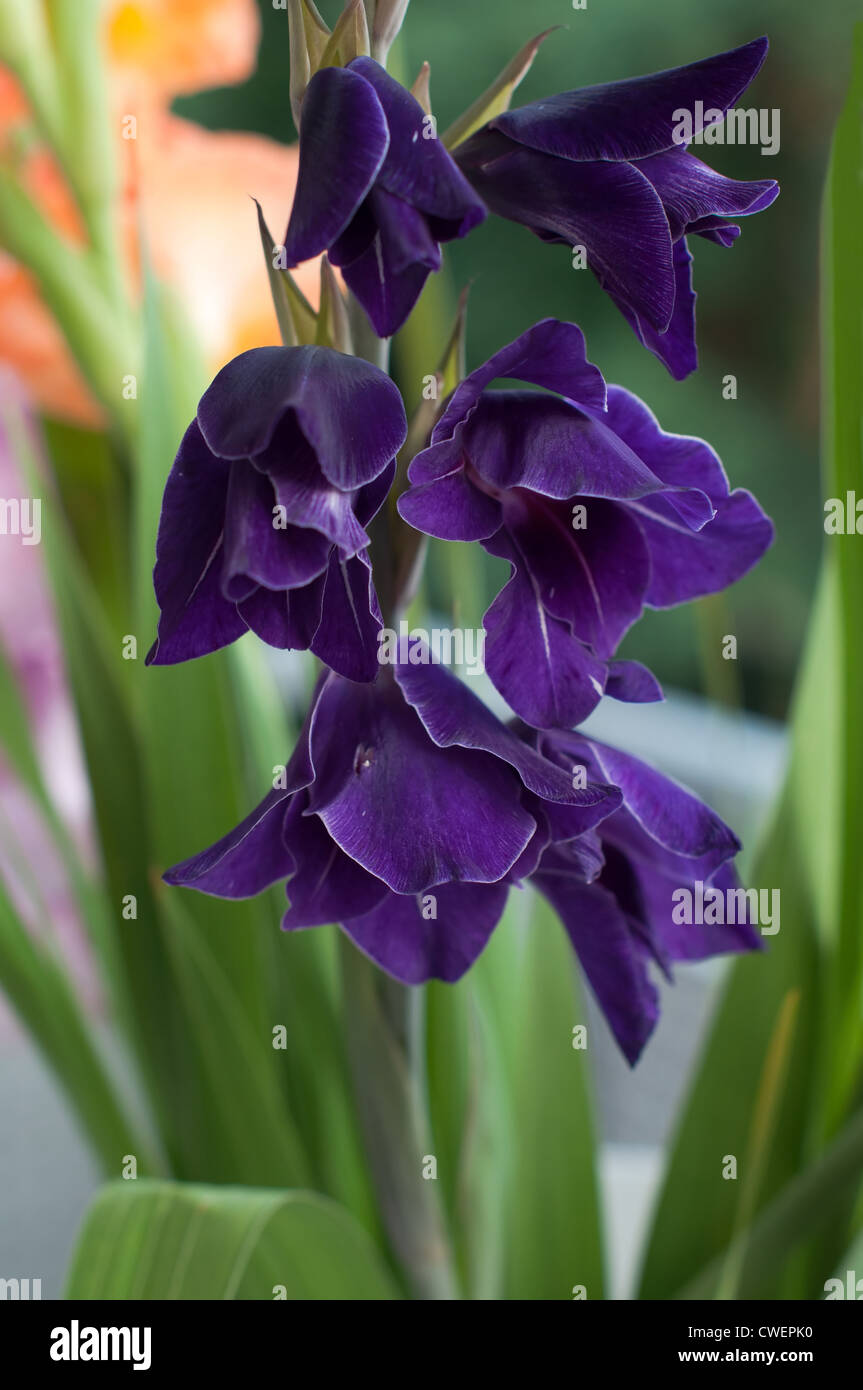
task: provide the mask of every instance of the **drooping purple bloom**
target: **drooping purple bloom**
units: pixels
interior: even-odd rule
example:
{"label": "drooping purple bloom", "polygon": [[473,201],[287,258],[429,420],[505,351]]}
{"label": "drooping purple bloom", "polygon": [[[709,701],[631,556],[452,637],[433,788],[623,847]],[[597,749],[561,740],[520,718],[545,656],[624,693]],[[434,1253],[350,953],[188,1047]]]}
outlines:
{"label": "drooping purple bloom", "polygon": [[645,345],[678,380],[696,368],[695,309],[687,235],[693,233],[728,248],[739,234],[736,218],[765,210],[780,191],[774,180],[739,182],[721,176],[690,152],[680,139],[680,112],[689,116],[692,136],[702,133],[705,113],[726,113],[750,84],[764,61],[769,43],[763,37],[741,47],[689,65],[641,77],[570,91],[496,116],[454,151],[456,160],[492,212],[525,225],[545,241],[585,247],[587,263]]}
{"label": "drooping purple bloom", "polygon": [[373,680],[377,671],[377,636],[382,620],[372,581],[366,527],[381,506],[393,481],[395,456],[406,438],[406,419],[399,391],[386,375],[368,363],[323,347],[264,347],[245,352],[222,369],[200,401],[196,417],[186,432],[166,485],[159,528],[154,583],[161,612],[157,639],[146,660],[167,665],[209,653],[235,640],[250,628],[273,647],[310,649],[341,674],[355,680]]}
{"label": "drooping purple bloom", "polygon": [[725,824],[692,795],[629,756],[574,734],[541,734],[522,725],[505,726],[444,667],[426,663],[383,668],[376,683],[362,686],[331,674],[322,676],[296,750],[275,788],[245,821],[212,847],[168,871],[165,881],[226,898],[246,898],[283,879],[290,904],[282,922],[288,930],[339,922],[358,947],[395,978],[414,986],[434,977],[453,983],[467,970],[484,948],[504,909],[509,888],[530,880],[555,906],[621,1049],[633,1063],[657,1020],[659,1002],[648,972],[652,962],[668,974],[672,962],[755,948],[759,943],[748,921],[729,927],[676,926],[672,919],[672,891],[700,880],[725,887],[735,882],[729,862],[740,846]]}
{"label": "drooping purple bloom", "polygon": [[690,922],[680,921],[680,890],[691,894],[690,903],[712,890],[733,895],[739,884],[731,861],[740,848],[739,841],[719,817],[690,792],[636,758],[578,734],[559,731],[541,733],[522,727],[522,734],[541,755],[571,775],[581,767],[588,779],[599,779],[620,788],[624,803],[593,832],[602,868],[590,885],[585,885],[582,870],[583,843],[551,844],[530,881],[546,896],[562,920],[593,991],[625,1056],[633,1065],[659,1019],[659,997],[649,971],[655,964],[671,981],[673,964],[762,948],[752,922],[752,910],[744,895],[735,897],[721,924],[699,923],[695,909]]}
{"label": "drooping purple bloom", "polygon": [[417,300],[429,273],[441,269],[440,243],[464,236],[487,215],[484,207],[432,128],[420,104],[374,60],[359,56],[345,68],[326,67],[314,75],[304,97],[297,187],[285,241],[288,263],[293,266],[326,251],[365,310],[379,337],[389,337],[403,325]]}
{"label": "drooping purple bloom", "polygon": [[440,665],[382,667],[376,683],[362,686],[330,673],[321,678],[297,748],[280,781],[248,819],[213,847],[169,871],[165,880],[226,898],[247,897],[284,878],[290,905],[282,923],[287,930],[339,921],[358,946],[398,980],[415,985],[433,977],[449,981],[459,978],[483,949],[504,908],[508,887],[530,875],[550,838],[550,817],[560,838],[584,836],[621,804],[620,792],[603,784],[574,787],[572,777],[509,730],[462,684]]}
{"label": "drooping purple bloom", "polygon": [[[518,715],[535,727],[570,727],[582,721],[604,694],[639,702],[661,697],[655,679],[639,664],[613,660],[619,641],[646,606],[663,608],[722,589],[742,576],[771,544],[772,526],[748,491],[730,491],[720,459],[703,440],[664,433],[647,407],[623,387],[607,387],[598,369],[586,360],[583,334],[575,325],[545,319],[503,349],[458,385],[433,431],[429,447],[415,457],[408,473],[413,487],[398,500],[401,514],[416,529],[447,540],[481,541],[486,550],[511,562],[512,576],[485,614],[486,668],[493,683]],[[513,378],[545,388],[541,391],[487,389],[497,378]]]}

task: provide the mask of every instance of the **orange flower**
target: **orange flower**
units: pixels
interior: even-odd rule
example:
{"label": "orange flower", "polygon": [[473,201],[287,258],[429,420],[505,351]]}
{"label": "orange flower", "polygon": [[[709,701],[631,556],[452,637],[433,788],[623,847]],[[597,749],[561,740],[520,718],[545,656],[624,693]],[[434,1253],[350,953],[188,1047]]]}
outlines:
{"label": "orange flower", "polygon": [[[260,243],[253,195],[261,202],[267,223],[276,238],[284,235],[297,176],[298,151],[256,135],[209,132],[169,114],[137,141],[140,151],[140,199],[145,237],[158,275],[174,288],[201,343],[205,345],[209,366],[216,368],[247,347],[280,341]],[[309,263],[296,276],[309,299],[317,300],[318,265]]]}
{"label": "orange flower", "polygon": [[157,93],[167,102],[174,96],[218,85],[233,85],[248,78],[253,73],[260,28],[258,12],[253,0],[113,0],[106,15],[107,47],[112,78],[120,87],[136,87],[151,97]]}
{"label": "orange flower", "polygon": [[[275,237],[283,235],[296,183],[297,151],[260,136],[207,131],[171,115],[167,109],[172,94],[245,79],[253,69],[258,36],[258,15],[253,0],[114,0],[105,13],[113,106],[119,114],[136,114],[136,139],[118,141],[118,156],[126,178],[118,211],[118,226],[132,286],[137,282],[139,231],[143,233],[156,274],[169,284],[198,339],[212,372],[246,347],[279,341],[251,196],[259,198]],[[14,368],[43,412],[86,425],[99,425],[102,417],[29,273],[0,252],[0,357]],[[0,70],[0,151],[16,161],[20,178],[55,229],[73,243],[84,237],[77,210],[51,153],[32,143],[29,112],[14,80]],[[317,300],[317,266],[312,262],[296,276],[310,301]]]}

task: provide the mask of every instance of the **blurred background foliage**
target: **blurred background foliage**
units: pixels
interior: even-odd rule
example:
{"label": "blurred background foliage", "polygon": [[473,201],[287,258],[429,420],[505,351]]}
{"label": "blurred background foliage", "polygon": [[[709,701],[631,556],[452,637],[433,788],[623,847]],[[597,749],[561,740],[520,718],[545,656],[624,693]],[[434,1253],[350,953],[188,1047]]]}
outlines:
{"label": "blurred background foliage", "polygon": [[[390,65],[400,77],[411,82],[423,61],[430,62],[433,107],[442,130],[498,72],[529,36],[556,25],[515,98],[516,105],[545,94],[682,64],[768,33],[772,52],[742,105],[780,109],[781,143],[778,155],[765,157],[754,147],[705,147],[703,155],[718,170],[737,179],[778,178],[782,197],[764,216],[743,220],[743,234],[731,251],[694,239],[700,371],[676,384],[639,343],[588,272],[574,271],[566,247],[548,248],[522,228],[495,218],[448,252],[448,283],[433,282],[425,307],[425,340],[396,345],[395,366],[408,401],[418,398],[422,375],[435,369],[459,287],[472,281],[468,327],[468,367],[474,366],[537,319],[549,315],[576,320],[586,332],[589,354],[610,381],[620,381],[649,401],[665,429],[704,436],[719,451],[733,484],[750,488],[776,522],[777,543],[758,569],[733,589],[712,619],[718,631],[737,634],[744,701],[750,709],[783,718],[800,652],[824,532],[818,468],[817,246],[819,209],[829,140],[849,74],[849,29],[861,10],[856,0],[827,0],[817,5],[789,4],[787,0],[724,0],[723,5],[694,5],[691,0],[614,0],[575,11],[563,0],[412,0],[410,22]],[[173,110],[210,128],[255,131],[285,142],[295,139],[287,91],[288,17],[268,0],[259,0],[264,28],[257,71],[248,83],[177,100]],[[626,642],[624,653],[645,660],[666,684],[701,687],[697,604],[647,616]],[[489,561],[476,569],[460,547],[434,547],[430,569],[431,597],[440,609],[449,606],[448,592],[459,592],[460,622],[477,623],[499,583]],[[722,400],[722,378],[729,372],[737,376],[738,400]],[[320,11],[331,24],[341,5],[322,0]],[[453,566],[472,569],[454,586]]]}

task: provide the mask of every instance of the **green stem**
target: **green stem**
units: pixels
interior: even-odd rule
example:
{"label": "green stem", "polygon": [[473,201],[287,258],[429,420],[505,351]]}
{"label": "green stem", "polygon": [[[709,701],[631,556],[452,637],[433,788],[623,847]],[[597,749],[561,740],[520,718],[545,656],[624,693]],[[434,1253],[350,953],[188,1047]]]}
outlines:
{"label": "green stem", "polygon": [[699,641],[701,670],[704,693],[713,701],[728,708],[738,710],[743,706],[742,684],[736,659],[726,659],[722,653],[726,638],[733,635],[732,615],[726,594],[715,594],[699,600],[692,606]]}
{"label": "green stem", "polygon": [[390,339],[382,339],[377,336],[363,308],[353,294],[349,293],[347,297],[349,319],[352,335],[355,355],[363,358],[384,371],[389,370]]}
{"label": "green stem", "polygon": [[[355,1096],[364,1140],[383,1221],[393,1252],[415,1297],[422,1300],[451,1300],[459,1298],[450,1246],[434,1180],[423,1178],[424,1160],[431,1156],[424,1069],[424,994],[420,988],[408,988],[382,973],[341,933],[340,940],[344,1016]],[[371,525],[374,576],[385,622],[393,621],[399,600],[395,579],[399,571],[399,547],[405,533],[415,537],[396,512],[384,507]],[[348,295],[348,309],[355,353],[386,371],[389,363],[389,340],[378,338],[356,297]]]}
{"label": "green stem", "polygon": [[341,933],[340,950],[343,985],[343,1014],[359,1118],[383,1221],[394,1254],[415,1298],[428,1302],[458,1299],[452,1255],[434,1180],[423,1178],[424,1160],[430,1156],[430,1136],[425,1103],[419,1011],[423,1005],[422,991],[401,985],[386,977]]}

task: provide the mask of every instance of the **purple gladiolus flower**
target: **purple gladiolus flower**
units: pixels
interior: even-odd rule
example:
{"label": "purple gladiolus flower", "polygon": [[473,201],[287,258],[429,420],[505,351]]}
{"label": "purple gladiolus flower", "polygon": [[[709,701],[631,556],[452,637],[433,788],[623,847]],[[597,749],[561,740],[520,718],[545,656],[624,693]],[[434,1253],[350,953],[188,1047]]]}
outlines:
{"label": "purple gladiolus flower", "polygon": [[[412,488],[399,499],[400,514],[418,530],[448,540],[480,540],[486,550],[511,562],[512,576],[485,614],[487,673],[512,709],[534,727],[570,727],[580,722],[606,693],[618,699],[640,701],[662,698],[653,676],[637,663],[612,659],[621,639],[646,606],[664,608],[722,589],[744,575],[772,541],[772,525],[748,491],[730,491],[720,459],[703,440],[664,433],[647,407],[622,387],[607,387],[598,369],[586,360],[583,334],[575,325],[545,319],[503,349],[458,385],[433,431],[429,447],[417,455],[408,470]],[[497,378],[513,378],[545,388],[543,392],[487,389]]]}
{"label": "purple gladiolus flower", "polygon": [[338,921],[361,949],[400,981],[416,985],[432,977],[454,982],[482,951],[503,910],[509,886],[529,876],[550,839],[550,821],[561,840],[585,835],[622,803],[616,788],[594,782],[575,789],[572,777],[505,727],[467,688],[442,667],[428,663],[382,668],[377,683],[362,686],[330,673],[321,678],[298,745],[279,782],[247,820],[211,848],[169,871],[165,880],[229,899],[249,896],[284,878],[290,905],[282,923],[288,930]]}
{"label": "purple gladiolus flower", "polygon": [[[676,922],[673,897],[677,890],[734,892],[738,883],[731,861],[741,846],[731,830],[694,795],[632,756],[574,733],[523,730],[523,735],[541,755],[570,773],[581,766],[587,777],[618,786],[624,804],[580,842],[549,845],[531,880],[557,911],[577,953],[586,976],[622,1051],[633,1065],[659,1019],[659,997],[649,974],[653,964],[671,980],[673,963],[702,960],[713,955],[761,950],[762,942],[752,924],[749,904],[742,899],[722,925]],[[594,840],[602,868],[589,885],[583,881],[582,863],[587,842]]]}
{"label": "purple gladiolus flower", "polygon": [[441,142],[434,136],[421,105],[373,59],[358,57],[345,68],[325,67],[311,79],[304,98],[297,188],[285,240],[288,263],[294,266],[326,250],[368,315],[378,336],[389,337],[402,326],[417,300],[429,273],[441,269],[440,243],[464,236],[487,216],[486,210]]}
{"label": "purple gladiolus flower", "polygon": [[322,676],[296,750],[276,786],[248,818],[215,845],[165,873],[165,881],[226,898],[248,897],[284,878],[289,904],[282,926],[289,930],[339,922],[358,947],[395,978],[414,986],[434,977],[453,983],[476,961],[502,914],[509,888],[530,879],[558,912],[621,1049],[633,1064],[658,1018],[658,999],[647,969],[652,961],[669,975],[671,962],[759,946],[751,926],[680,927],[672,921],[672,890],[700,880],[723,886],[735,882],[728,863],[740,847],[730,830],[694,796],[628,755],[570,733],[542,734],[520,725],[505,726],[446,669],[428,662],[383,669],[376,684],[358,685],[331,673]]}
{"label": "purple gladiolus flower", "polygon": [[722,177],[675,140],[681,111],[691,115],[692,136],[704,130],[703,113],[727,112],[758,73],[768,48],[763,37],[741,47],[692,64],[642,77],[571,91],[500,114],[454,150],[454,157],[492,212],[525,225],[545,241],[584,247],[588,264],[644,344],[679,379],[696,368],[695,317],[687,234],[695,234],[728,247],[740,233],[735,218],[764,210],[780,191],[774,180],[739,182]]}
{"label": "purple gladiolus flower", "polygon": [[272,646],[311,650],[339,673],[354,680],[374,680],[377,670],[377,635],[382,619],[372,581],[366,526],[380,508],[392,484],[395,457],[406,438],[406,418],[398,389],[385,374],[362,360],[320,347],[261,347],[242,354],[222,369],[201,399],[195,421],[188,427],[166,485],[159,528],[154,583],[161,612],[157,639],[146,660],[166,665],[206,654],[232,642],[250,628]]}

